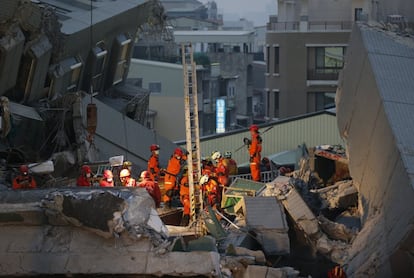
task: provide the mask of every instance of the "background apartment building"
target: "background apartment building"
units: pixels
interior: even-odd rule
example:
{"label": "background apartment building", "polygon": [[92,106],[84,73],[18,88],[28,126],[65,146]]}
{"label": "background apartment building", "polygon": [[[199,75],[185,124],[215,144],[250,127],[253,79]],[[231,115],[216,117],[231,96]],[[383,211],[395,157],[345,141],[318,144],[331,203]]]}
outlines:
{"label": "background apartment building", "polygon": [[[129,74],[129,78],[139,79],[142,87],[151,91],[149,105],[149,109],[153,112],[149,118],[148,126],[169,139],[175,141],[185,139],[184,119],[183,80],[181,62],[181,43],[191,43],[194,51],[194,60],[200,68],[197,73],[198,83],[200,135],[204,136],[247,127],[253,122],[264,123],[264,65],[263,58],[264,30],[259,34],[254,28],[252,23],[243,19],[226,25],[222,21],[221,15],[217,15],[217,7],[214,1],[204,5],[197,1],[161,0],[165,10],[167,27],[155,33],[152,26],[145,26],[138,35],[138,39],[135,44],[133,57],[141,60],[133,62]],[[224,104],[225,112],[224,129],[217,129],[217,101]],[[263,61],[256,65],[252,62],[257,58]],[[171,76],[162,73],[172,71]],[[259,80],[255,80],[260,71]],[[155,84],[160,84],[156,89]],[[260,53],[254,53],[260,49]]]}
{"label": "background apartment building", "polygon": [[270,18],[267,28],[265,53],[266,61],[266,110],[270,119],[284,118],[313,112],[333,107],[337,85],[338,75],[344,64],[344,56],[351,29],[353,17],[351,10],[352,0],[338,1],[327,0],[309,1],[288,1],[278,0],[278,15]]}
{"label": "background apartment building", "polygon": [[357,21],[375,21],[401,29],[407,28],[413,20],[414,14],[412,1],[403,0],[395,1],[378,0],[374,1],[366,0],[345,0],[341,1],[327,0],[288,0],[278,0],[278,15],[270,17],[267,27],[265,52],[266,62],[266,81],[265,96],[266,114],[270,120],[289,117],[313,112],[334,107],[338,76],[344,65],[344,57],[353,23]]}

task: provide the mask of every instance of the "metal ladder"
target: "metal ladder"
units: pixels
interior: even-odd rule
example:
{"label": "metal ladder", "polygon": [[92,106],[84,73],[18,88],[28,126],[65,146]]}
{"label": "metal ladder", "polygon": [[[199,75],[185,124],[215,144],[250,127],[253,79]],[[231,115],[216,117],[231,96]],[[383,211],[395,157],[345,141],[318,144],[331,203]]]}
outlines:
{"label": "metal ladder", "polygon": [[187,43],[181,45],[184,85],[184,99],[185,117],[186,139],[186,147],[188,152],[189,152],[187,161],[188,171],[188,176],[190,196],[190,224],[197,220],[197,212],[201,212],[203,208],[202,197],[202,193],[199,184],[199,180],[201,176],[201,165],[199,129],[198,110],[197,87],[196,65],[193,59],[193,49],[191,44]]}

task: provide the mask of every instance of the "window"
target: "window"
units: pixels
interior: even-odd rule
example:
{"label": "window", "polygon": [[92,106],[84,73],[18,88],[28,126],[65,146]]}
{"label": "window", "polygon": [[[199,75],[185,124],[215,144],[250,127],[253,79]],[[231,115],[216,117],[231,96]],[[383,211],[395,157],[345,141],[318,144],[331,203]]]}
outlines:
{"label": "window", "polygon": [[67,91],[73,91],[71,92],[77,91],[80,77],[82,67],[82,63],[80,59],[81,58],[71,58],[70,61],[72,62],[70,66],[69,65],[70,70],[68,74],[69,78],[68,82]]}
{"label": "window", "polygon": [[344,58],[344,47],[317,47],[316,50],[316,69],[319,70],[326,72],[336,72],[341,69],[343,68]]}
{"label": "window", "polygon": [[335,92],[314,92],[310,94],[312,96],[309,101],[310,108],[311,112],[319,111],[329,109],[335,107]]}
{"label": "window", "polygon": [[107,50],[104,49],[103,45],[100,45],[93,48],[92,68],[91,71],[92,78],[91,82],[94,89],[99,90],[101,90],[100,89],[102,85],[105,66],[106,59],[107,55]]}
{"label": "window", "polygon": [[273,91],[274,99],[274,111],[273,118],[278,118],[279,116],[279,92],[277,91]]}
{"label": "window", "polygon": [[361,8],[355,8],[354,15],[354,21],[361,21],[362,19],[363,9]]}
{"label": "window", "polygon": [[273,61],[274,63],[273,72],[274,74],[278,74],[279,72],[279,48],[278,46],[274,46],[273,48],[274,52],[274,57]]}
{"label": "window", "polygon": [[279,116],[279,92],[278,90],[275,90],[271,91],[267,91],[267,116],[270,118],[278,118]]}
{"label": "window", "polygon": [[344,63],[344,59],[345,47],[339,46],[334,46],[330,47],[308,47],[308,53],[307,80],[337,80],[340,71],[343,67]]}
{"label": "window", "polygon": [[149,82],[148,86],[148,90],[149,89],[151,93],[161,93],[162,85],[161,87],[161,82]]}
{"label": "window", "polygon": [[113,85],[114,85],[123,81],[124,77],[127,67],[127,62],[128,60],[131,47],[131,40],[128,35],[122,34],[117,37],[116,40],[119,50],[119,54],[117,59],[117,63],[114,77],[113,81]]}
{"label": "window", "polygon": [[266,48],[266,62],[267,60],[266,64],[267,68],[266,69],[266,73],[269,73],[270,71],[270,48],[268,45]]}

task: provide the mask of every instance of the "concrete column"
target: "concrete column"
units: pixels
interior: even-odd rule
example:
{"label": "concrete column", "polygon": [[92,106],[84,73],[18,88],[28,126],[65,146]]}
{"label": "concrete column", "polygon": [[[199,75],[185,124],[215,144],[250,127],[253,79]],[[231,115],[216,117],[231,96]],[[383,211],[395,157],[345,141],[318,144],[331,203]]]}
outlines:
{"label": "concrete column", "polygon": [[308,0],[301,0],[301,6],[300,17],[300,21],[299,30],[302,32],[306,32],[308,29]]}

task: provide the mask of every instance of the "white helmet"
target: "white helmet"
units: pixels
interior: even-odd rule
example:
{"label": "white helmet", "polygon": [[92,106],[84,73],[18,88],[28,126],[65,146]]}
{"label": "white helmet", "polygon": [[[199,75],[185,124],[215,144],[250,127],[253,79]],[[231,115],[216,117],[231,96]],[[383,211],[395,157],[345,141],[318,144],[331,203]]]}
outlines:
{"label": "white helmet", "polygon": [[215,151],[212,155],[211,158],[212,160],[216,160],[216,161],[221,158],[222,155],[221,154],[219,151]]}
{"label": "white helmet", "polygon": [[203,185],[208,182],[209,176],[207,175],[203,175],[200,179],[199,183],[201,184],[199,185]]}

